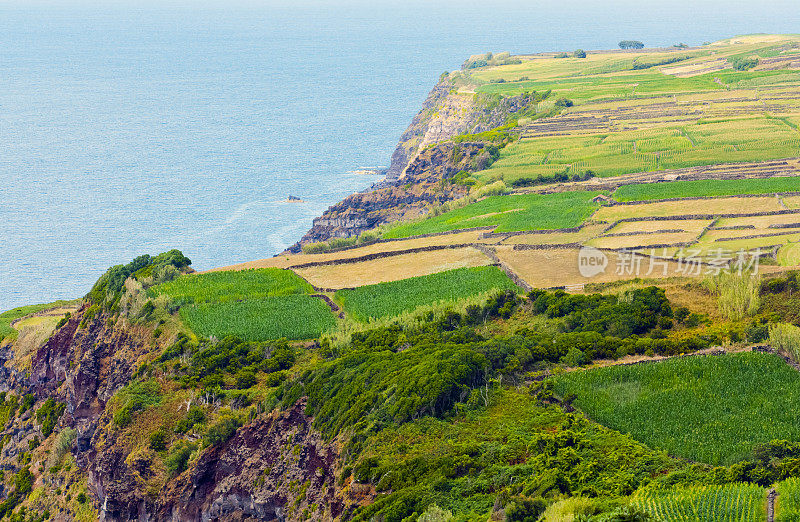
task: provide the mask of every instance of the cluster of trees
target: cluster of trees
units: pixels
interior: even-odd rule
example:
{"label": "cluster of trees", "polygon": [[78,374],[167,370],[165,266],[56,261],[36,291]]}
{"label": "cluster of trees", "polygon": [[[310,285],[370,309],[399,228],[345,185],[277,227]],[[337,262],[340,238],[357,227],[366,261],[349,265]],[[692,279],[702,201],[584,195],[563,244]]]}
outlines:
{"label": "cluster of trees", "polygon": [[631,49],[640,49],[644,48],[644,44],[640,41],[632,40],[624,40],[619,42],[619,48],[624,50]]}
{"label": "cluster of trees", "polygon": [[535,290],[529,294],[535,313],[546,315],[551,318],[562,318],[567,331],[596,332],[606,335],[623,338],[646,333],[656,327],[671,327],[673,311],[663,289],[653,286],[647,288],[634,290],[621,296],[596,294],[588,295],[579,294],[573,295],[562,291],[550,292]]}
{"label": "cluster of trees", "polygon": [[153,257],[147,254],[136,257],[129,264],[112,266],[103,274],[93,286],[87,297],[95,304],[104,306],[110,309],[119,302],[125,282],[130,276],[144,276],[151,277],[154,273],[167,267],[171,267],[176,270],[183,269],[191,264],[191,260],[183,255],[179,250],[174,249]]}
{"label": "cluster of trees", "polygon": [[758,65],[759,61],[758,57],[751,56],[749,57],[736,56],[728,58],[728,62],[732,65],[733,69],[740,71],[745,71],[753,68]]}
{"label": "cluster of trees", "polygon": [[462,64],[462,69],[471,69],[489,66],[516,64],[522,63],[521,59],[511,57],[510,52],[502,52],[495,54],[491,52],[484,53],[486,54],[472,56]]}

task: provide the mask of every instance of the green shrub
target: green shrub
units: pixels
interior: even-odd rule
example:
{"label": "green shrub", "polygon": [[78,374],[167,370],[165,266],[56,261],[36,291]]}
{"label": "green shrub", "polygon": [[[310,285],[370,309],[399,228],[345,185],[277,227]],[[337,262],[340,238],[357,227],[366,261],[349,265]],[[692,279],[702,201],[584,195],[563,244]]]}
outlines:
{"label": "green shrub", "polygon": [[16,493],[24,496],[30,493],[32,489],[34,478],[28,467],[24,467],[17,472],[14,476],[14,484]]}
{"label": "green shrub", "polygon": [[46,437],[52,433],[59,418],[65,410],[66,404],[57,402],[52,398],[48,398],[42,406],[37,410],[36,417],[39,423],[42,434]]}
{"label": "green shrub", "polygon": [[769,339],[770,343],[775,349],[791,358],[796,362],[800,361],[800,328],[791,324],[783,323],[769,325]]}
{"label": "green shrub", "polygon": [[151,433],[149,437],[149,446],[151,450],[158,451],[166,450],[167,435],[165,431],[160,429]]}
{"label": "green shrub", "polygon": [[148,380],[146,381],[135,381],[118,391],[116,397],[116,408],[118,408],[114,414],[113,419],[118,426],[123,427],[129,425],[133,418],[133,414],[148,407],[159,403],[161,399],[160,386],[156,380]]}
{"label": "green shrub", "polygon": [[624,40],[619,42],[619,48],[624,50],[631,49],[640,49],[644,48],[644,44],[640,41],[632,40]]}
{"label": "green shrub", "polygon": [[236,387],[239,389],[247,389],[252,387],[257,383],[257,379],[254,373],[249,370],[238,372],[235,377],[236,381]]}
{"label": "green shrub", "polygon": [[185,433],[192,429],[195,425],[204,423],[206,418],[205,413],[199,406],[191,406],[188,411],[186,417],[182,418],[176,423],[175,432],[180,434]]}
{"label": "green shrub", "polygon": [[578,49],[573,52],[573,57],[578,58],[586,58],[587,55],[585,51],[581,49]]}
{"label": "green shrub", "polygon": [[746,57],[738,56],[728,58],[728,61],[736,71],[745,71],[753,68],[758,65],[759,61],[758,57],[752,56]]}
{"label": "green shrub", "polygon": [[193,452],[197,450],[197,444],[192,443],[185,441],[178,441],[173,445],[164,461],[165,467],[170,474],[171,475],[176,475],[181,473],[187,469],[188,462]]}
{"label": "green shrub", "polygon": [[227,415],[221,417],[216,423],[209,427],[204,436],[203,441],[205,446],[211,446],[223,443],[230,439],[235,434],[237,430],[242,424],[239,418],[231,415]]}

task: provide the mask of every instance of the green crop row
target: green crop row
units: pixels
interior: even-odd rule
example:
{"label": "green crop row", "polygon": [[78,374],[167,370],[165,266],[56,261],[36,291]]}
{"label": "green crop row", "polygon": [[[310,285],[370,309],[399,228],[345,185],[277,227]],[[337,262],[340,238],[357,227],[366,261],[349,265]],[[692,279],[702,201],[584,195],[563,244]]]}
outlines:
{"label": "green crop row", "polygon": [[775,439],[800,440],[800,427],[797,423],[796,405],[800,399],[800,375],[777,356],[757,352],[722,356],[690,357],[655,363],[609,367],[568,373],[556,379],[555,390],[563,396],[576,394],[575,405],[595,420],[612,428],[631,435],[644,443],[682,457],[712,464],[729,464],[749,457],[755,445]]}
{"label": "green crop row", "polygon": [[456,269],[434,274],[338,291],[335,296],[336,300],[341,303],[345,311],[360,321],[396,316],[419,307],[441,301],[455,301],[494,290],[519,289],[498,267],[486,266],[482,267]]}
{"label": "green crop row", "polygon": [[327,304],[319,298],[307,295],[289,295],[278,297],[264,297],[237,302],[201,303],[182,307],[180,311],[181,316],[193,331],[203,336],[221,338],[232,336],[249,341],[261,341],[280,338],[295,339],[306,339],[318,337],[324,332],[335,327],[335,318]]}
{"label": "green crop row", "polygon": [[614,194],[615,199],[622,201],[636,201],[687,197],[710,196],[728,196],[748,194],[767,194],[800,191],[800,177],[777,177],[761,179],[677,181],[662,183],[652,183],[622,186]]}
{"label": "green crop row", "polygon": [[431,218],[416,222],[402,223],[386,232],[384,238],[396,238],[476,227],[494,226],[498,232],[568,228],[578,226],[598,208],[600,205],[591,201],[600,192],[566,192],[553,194],[528,194],[505,196],[492,196],[461,208],[455,209]]}
{"label": "green crop row", "polygon": [[291,271],[274,268],[263,268],[238,271],[225,271],[182,275],[172,281],[155,286],[149,290],[153,296],[165,294],[178,304],[193,303],[235,301],[237,300],[310,293],[314,291],[311,285]]}
{"label": "green crop row", "polygon": [[757,485],[744,483],[654,490],[645,489],[636,493],[631,501],[632,505],[648,513],[657,520],[680,522],[693,522],[697,521],[712,522],[751,522],[765,519],[765,489]]}

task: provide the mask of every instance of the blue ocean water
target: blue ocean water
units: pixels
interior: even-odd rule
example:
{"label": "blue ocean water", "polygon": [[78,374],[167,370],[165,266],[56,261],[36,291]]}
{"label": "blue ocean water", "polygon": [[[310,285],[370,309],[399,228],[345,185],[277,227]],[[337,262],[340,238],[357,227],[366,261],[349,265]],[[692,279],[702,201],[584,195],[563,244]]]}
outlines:
{"label": "blue ocean water", "polygon": [[[108,265],[125,262],[136,255],[178,247],[201,269],[270,256],[296,241],[327,206],[372,183],[374,178],[347,173],[360,167],[386,165],[398,139],[442,71],[456,69],[468,55],[489,50],[517,52],[610,48],[622,39],[639,39],[650,45],[695,44],[743,33],[797,31],[800,14],[793,2],[613,1],[515,1],[293,2],[220,0],[207,2],[0,2],[0,311],[23,304],[82,296]],[[289,194],[303,198],[303,203],[283,202]]]}

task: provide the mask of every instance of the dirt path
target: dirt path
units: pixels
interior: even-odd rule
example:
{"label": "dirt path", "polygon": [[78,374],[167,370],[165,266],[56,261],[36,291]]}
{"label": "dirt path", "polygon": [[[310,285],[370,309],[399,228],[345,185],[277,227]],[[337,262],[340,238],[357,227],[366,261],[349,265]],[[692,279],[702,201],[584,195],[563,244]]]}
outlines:
{"label": "dirt path", "polygon": [[774,522],[775,498],[779,495],[774,488],[771,488],[768,493],[767,498],[767,522]]}

